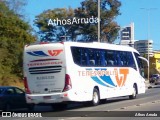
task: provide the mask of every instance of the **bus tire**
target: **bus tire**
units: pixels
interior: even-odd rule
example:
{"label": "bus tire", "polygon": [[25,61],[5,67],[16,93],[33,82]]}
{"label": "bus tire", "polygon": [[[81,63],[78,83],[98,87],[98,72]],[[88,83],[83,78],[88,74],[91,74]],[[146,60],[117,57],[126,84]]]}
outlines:
{"label": "bus tire", "polygon": [[92,101],[92,105],[95,106],[99,104],[100,100],[99,92],[97,88],[94,88],[93,91]]}
{"label": "bus tire", "polygon": [[132,95],[129,96],[129,99],[135,99],[137,94],[137,87],[134,83],[133,87],[134,91],[133,91]]}

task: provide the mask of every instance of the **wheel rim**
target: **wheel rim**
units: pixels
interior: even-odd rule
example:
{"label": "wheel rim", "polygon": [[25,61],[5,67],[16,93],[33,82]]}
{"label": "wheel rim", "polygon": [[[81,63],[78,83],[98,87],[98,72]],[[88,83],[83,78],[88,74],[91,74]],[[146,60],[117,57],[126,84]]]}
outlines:
{"label": "wheel rim", "polygon": [[134,86],[133,97],[137,96],[136,95],[136,88]]}
{"label": "wheel rim", "polygon": [[98,98],[99,100],[98,95],[98,94],[99,93],[95,92],[93,94],[93,101],[94,103],[98,103]]}

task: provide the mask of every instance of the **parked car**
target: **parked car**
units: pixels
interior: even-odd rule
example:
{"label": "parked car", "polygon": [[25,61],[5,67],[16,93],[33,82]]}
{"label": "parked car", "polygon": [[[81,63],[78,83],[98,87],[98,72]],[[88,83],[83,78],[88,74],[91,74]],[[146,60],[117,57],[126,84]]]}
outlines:
{"label": "parked car", "polygon": [[155,80],[154,84],[156,85],[160,84],[160,77],[159,77]]}
{"label": "parked car", "polygon": [[21,89],[17,87],[9,86],[0,86],[0,109],[4,111],[8,111],[12,109],[23,108],[29,108],[27,109],[31,110],[35,107],[33,105],[29,104],[26,103],[25,94],[25,92]]}
{"label": "parked car", "polygon": [[160,77],[160,75],[158,74],[152,74],[150,78],[150,83],[155,83],[155,81],[157,81]]}

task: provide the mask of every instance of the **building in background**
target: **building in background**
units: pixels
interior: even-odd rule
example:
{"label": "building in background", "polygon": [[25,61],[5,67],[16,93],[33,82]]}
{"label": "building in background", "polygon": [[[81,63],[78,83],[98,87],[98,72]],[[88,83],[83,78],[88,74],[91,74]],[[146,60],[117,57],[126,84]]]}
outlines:
{"label": "building in background", "polygon": [[[153,40],[147,40],[149,39],[143,40],[135,40],[134,35],[134,23],[129,24],[131,25],[121,28],[120,33],[120,43],[121,45],[125,45],[133,47],[142,55],[140,56],[146,57],[148,59],[149,59],[149,75],[155,74],[159,73],[160,75],[160,51],[154,51],[153,48]],[[146,69],[144,70],[146,79],[148,75],[148,69]],[[149,54],[149,58],[148,58],[148,54]]]}
{"label": "building in background", "polygon": [[153,74],[160,73],[160,51],[153,51],[153,55],[154,56],[150,57],[150,75]]}
{"label": "building in background", "polygon": [[152,57],[153,55],[153,40],[139,40],[134,42],[134,47],[142,56],[146,56],[147,58],[149,52],[149,56]]}
{"label": "building in background", "polygon": [[131,23],[130,25],[123,28],[121,28],[120,35],[121,35],[120,39],[120,43],[121,45],[125,45],[134,47],[134,41],[135,43],[134,36],[134,23]]}
{"label": "building in background", "polygon": [[[153,40],[139,40],[134,42],[134,47],[140,54],[142,56],[148,59],[149,61],[149,68],[147,69],[144,70],[145,77],[150,76],[152,74],[157,73],[154,65],[153,64],[153,60],[154,62],[153,58],[151,61],[151,57],[152,59],[154,55],[153,52]],[[148,75],[148,71],[149,72],[149,76]],[[149,53],[149,58],[148,56]],[[149,71],[147,70],[149,69]]]}

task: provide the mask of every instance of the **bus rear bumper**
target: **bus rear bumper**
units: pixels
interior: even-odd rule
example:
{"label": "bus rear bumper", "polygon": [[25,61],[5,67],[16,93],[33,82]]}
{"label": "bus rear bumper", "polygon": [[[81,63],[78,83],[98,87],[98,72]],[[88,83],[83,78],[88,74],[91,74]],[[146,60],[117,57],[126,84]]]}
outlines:
{"label": "bus rear bumper", "polygon": [[45,104],[55,103],[59,103],[67,101],[71,101],[69,98],[68,94],[66,93],[62,93],[56,94],[58,93],[54,94],[26,94],[26,102],[29,103],[37,104],[41,104],[45,103],[43,104],[47,103]]}

